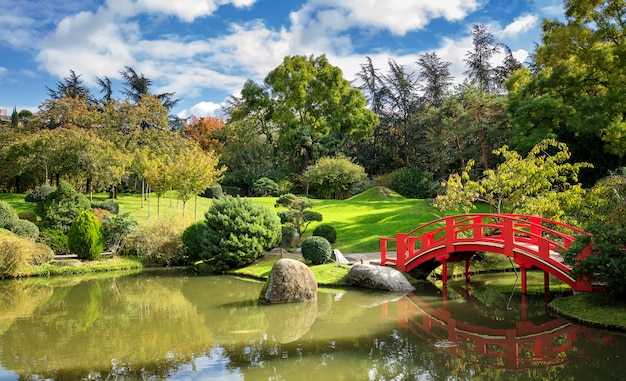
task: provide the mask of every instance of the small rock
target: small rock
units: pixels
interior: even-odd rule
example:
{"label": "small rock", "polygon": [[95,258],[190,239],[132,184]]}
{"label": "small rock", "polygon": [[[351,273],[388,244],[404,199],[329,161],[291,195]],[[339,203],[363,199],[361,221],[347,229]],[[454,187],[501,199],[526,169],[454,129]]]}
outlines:
{"label": "small rock", "polygon": [[261,292],[259,299],[261,303],[272,304],[281,303],[302,302],[317,299],[317,282],[311,270],[303,263],[294,259],[282,258],[274,265],[268,278]]}
{"label": "small rock", "polygon": [[331,258],[330,258],[333,262],[341,264],[349,264],[350,262],[341,252],[340,250],[336,249],[334,249],[331,255]]}
{"label": "small rock", "polygon": [[347,282],[354,286],[403,293],[411,292],[415,289],[407,280],[401,272],[389,267],[364,264],[357,264],[352,267],[347,275]]}

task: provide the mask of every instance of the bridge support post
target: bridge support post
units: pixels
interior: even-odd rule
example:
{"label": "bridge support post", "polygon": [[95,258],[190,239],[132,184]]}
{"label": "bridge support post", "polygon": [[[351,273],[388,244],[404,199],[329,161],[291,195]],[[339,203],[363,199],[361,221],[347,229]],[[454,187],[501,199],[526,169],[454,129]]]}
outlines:
{"label": "bridge support post", "polygon": [[470,265],[471,257],[468,256],[465,260],[465,275],[466,283],[469,283],[470,281]]}
{"label": "bridge support post", "polygon": [[522,266],[520,266],[521,274],[521,291],[524,296],[527,292],[526,272],[526,268]]}
{"label": "bridge support post", "polygon": [[448,260],[444,259],[440,262],[442,262],[442,282],[444,286],[447,285],[448,280],[447,265],[447,261]]}
{"label": "bridge support post", "polygon": [[549,273],[545,271],[544,272],[544,292],[548,293],[550,290],[550,284]]}

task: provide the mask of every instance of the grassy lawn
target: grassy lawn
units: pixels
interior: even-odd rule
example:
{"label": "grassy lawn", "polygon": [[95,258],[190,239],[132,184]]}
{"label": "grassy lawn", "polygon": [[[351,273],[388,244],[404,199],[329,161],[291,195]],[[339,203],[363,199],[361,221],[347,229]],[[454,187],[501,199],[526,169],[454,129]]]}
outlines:
{"label": "grassy lawn", "polygon": [[601,327],[626,330],[626,303],[616,301],[603,294],[588,294],[584,293],[555,299],[549,304],[549,308],[564,316],[582,323],[589,324]]}

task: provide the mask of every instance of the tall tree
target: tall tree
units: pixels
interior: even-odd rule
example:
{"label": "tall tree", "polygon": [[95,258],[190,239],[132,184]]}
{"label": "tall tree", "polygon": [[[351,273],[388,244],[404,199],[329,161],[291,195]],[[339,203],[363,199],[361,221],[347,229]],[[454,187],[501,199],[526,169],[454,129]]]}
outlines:
{"label": "tall tree", "polygon": [[13,128],[18,128],[19,124],[19,115],[15,106],[14,108],[11,115],[11,122],[10,127]]}
{"label": "tall tree", "polygon": [[47,92],[50,98],[53,100],[64,98],[79,98],[83,99],[88,103],[92,102],[92,96],[90,90],[85,86],[84,81],[80,78],[82,74],[77,74],[71,69],[69,77],[65,77],[60,81],[58,81],[55,88],[50,88],[46,86]]}
{"label": "tall tree", "polygon": [[465,65],[467,69],[464,73],[471,79],[476,81],[484,92],[492,92],[497,86],[494,74],[494,70],[490,61],[496,54],[500,52],[500,45],[495,43],[495,36],[489,32],[488,26],[483,24],[474,24],[470,32],[472,36],[473,50],[466,52]]}
{"label": "tall tree", "polygon": [[[120,71],[120,75],[123,77],[124,87],[122,93],[136,104],[138,104],[144,96],[149,94],[152,82],[149,78],[145,77],[143,73],[138,73],[132,68],[128,66],[125,66],[124,70]],[[154,95],[162,104],[169,112],[181,99],[174,98],[175,93],[171,92],[165,92],[167,93],[155,94]]]}
{"label": "tall tree", "polygon": [[434,106],[440,106],[452,83],[453,78],[450,73],[450,62],[444,62],[437,56],[436,52],[422,54],[416,63],[419,67],[419,71],[417,79],[421,81],[420,88],[422,91],[422,95],[427,103]]}

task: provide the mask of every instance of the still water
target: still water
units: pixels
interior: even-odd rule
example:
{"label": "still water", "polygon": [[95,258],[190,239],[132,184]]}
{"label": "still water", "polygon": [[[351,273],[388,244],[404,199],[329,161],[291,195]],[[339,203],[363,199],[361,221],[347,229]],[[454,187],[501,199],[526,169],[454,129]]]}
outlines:
{"label": "still water", "polygon": [[470,292],[460,285],[450,286],[444,292],[429,284],[405,296],[354,290],[320,290],[317,303],[261,306],[256,303],[262,283],[226,276],[199,277],[169,272],[143,272],[136,274],[113,274],[67,279],[31,279],[0,282],[0,380],[390,380],[623,380],[626,376],[626,337],[618,333],[586,328],[546,314],[544,296],[525,298],[494,292],[486,288],[472,288]]}

